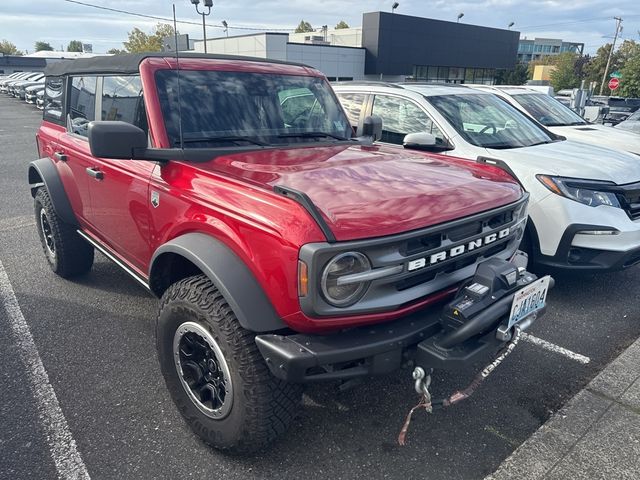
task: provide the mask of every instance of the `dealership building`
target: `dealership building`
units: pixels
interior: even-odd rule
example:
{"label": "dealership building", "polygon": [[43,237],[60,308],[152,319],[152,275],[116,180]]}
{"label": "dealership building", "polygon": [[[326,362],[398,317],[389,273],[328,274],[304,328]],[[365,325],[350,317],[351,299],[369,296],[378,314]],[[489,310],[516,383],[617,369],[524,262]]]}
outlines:
{"label": "dealership building", "polygon": [[[493,83],[497,70],[512,70],[516,64],[520,32],[383,12],[364,13],[361,27],[335,30],[323,29],[317,32],[293,34],[279,33],[263,33],[207,39],[207,51],[211,53],[252,56],[303,63],[319,69],[331,80],[376,80],[397,81],[408,80],[459,83]],[[204,41],[195,41],[194,46],[195,51],[204,52]]]}

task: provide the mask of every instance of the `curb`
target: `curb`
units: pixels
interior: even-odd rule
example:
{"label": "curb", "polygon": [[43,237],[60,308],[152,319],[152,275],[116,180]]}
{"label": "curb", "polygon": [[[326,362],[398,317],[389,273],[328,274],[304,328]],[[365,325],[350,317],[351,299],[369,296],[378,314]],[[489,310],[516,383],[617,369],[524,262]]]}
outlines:
{"label": "curb", "polygon": [[592,479],[596,478],[635,479],[640,478],[640,338],[613,361],[581,391],[543,425],[502,463],[495,473],[488,476],[484,480],[531,479]]}

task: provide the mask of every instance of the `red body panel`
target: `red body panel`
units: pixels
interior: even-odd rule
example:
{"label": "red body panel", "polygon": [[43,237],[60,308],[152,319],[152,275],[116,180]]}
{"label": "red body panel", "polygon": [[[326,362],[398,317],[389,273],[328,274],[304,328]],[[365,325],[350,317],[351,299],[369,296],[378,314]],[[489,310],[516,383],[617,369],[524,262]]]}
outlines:
{"label": "red body panel", "polygon": [[[508,204],[521,198],[522,191],[513,179],[497,168],[480,166],[471,162],[395,148],[351,146],[319,146],[268,150],[228,155],[203,163],[169,162],[163,165],[141,161],[94,159],[106,175],[97,194],[92,193],[91,222],[82,221],[83,228],[107,245],[128,265],[147,277],[151,257],[158,247],[179,235],[191,232],[205,233],[223,242],[249,267],[284,321],[297,331],[315,332],[390,320],[440,300],[453,291],[448,290],[419,301],[396,312],[345,317],[309,318],[300,311],[297,288],[297,263],[300,246],[326,240],[317,224],[305,209],[294,201],[273,192],[273,185],[283,185],[305,192],[313,201],[338,240],[351,240],[396,234],[445,222]],[[153,77],[156,70],[175,67],[175,59],[147,58],[140,66],[152,146],[169,147]],[[215,69],[301,75],[322,75],[317,71],[304,67],[242,61],[180,60],[181,69]],[[44,123],[40,131],[40,146],[44,155],[51,156],[50,140],[65,134],[63,128]],[[80,217],[85,208],[81,193],[75,193],[72,183],[63,180],[74,209]],[[159,193],[159,206],[153,209],[149,200],[150,190]],[[63,177],[66,166],[56,163]]]}

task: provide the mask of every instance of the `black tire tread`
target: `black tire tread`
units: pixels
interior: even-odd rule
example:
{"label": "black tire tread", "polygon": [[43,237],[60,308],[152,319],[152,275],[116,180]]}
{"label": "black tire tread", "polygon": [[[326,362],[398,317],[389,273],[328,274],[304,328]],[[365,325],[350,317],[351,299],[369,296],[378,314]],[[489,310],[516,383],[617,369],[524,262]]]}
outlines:
{"label": "black tire tread", "polygon": [[[91,269],[94,259],[94,248],[81,237],[73,226],[66,223],[57,215],[48,192],[45,188],[39,188],[35,196],[34,203],[37,226],[43,249],[49,264],[54,272],[64,278],[70,278],[87,272]],[[44,208],[53,234],[56,254],[55,263],[50,260],[42,237],[42,233],[39,224],[39,208]]]}
{"label": "black tire tread", "polygon": [[[163,296],[160,305],[160,312],[170,304],[176,302],[187,302],[195,306],[202,316],[199,320],[205,325],[209,322],[214,321],[225,342],[231,347],[230,357],[226,359],[231,370],[236,369],[242,380],[242,387],[246,401],[243,407],[246,412],[245,421],[237,435],[237,442],[232,445],[219,445],[200,433],[193,419],[185,418],[193,430],[210,446],[233,453],[246,454],[265,448],[288,429],[298,410],[302,393],[302,385],[282,382],[271,374],[255,343],[255,334],[241,327],[229,305],[211,281],[204,274],[183,279],[170,286]],[[218,336],[214,330],[210,330],[218,342]]]}

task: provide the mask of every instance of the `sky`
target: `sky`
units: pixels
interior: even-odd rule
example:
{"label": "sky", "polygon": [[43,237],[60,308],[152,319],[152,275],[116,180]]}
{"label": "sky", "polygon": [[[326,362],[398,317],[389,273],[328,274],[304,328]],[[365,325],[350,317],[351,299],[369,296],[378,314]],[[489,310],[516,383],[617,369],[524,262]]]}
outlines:
{"label": "sky", "polygon": [[[510,22],[514,22],[512,29],[521,32],[521,37],[545,37],[585,43],[585,53],[595,53],[598,47],[612,40],[615,29],[614,15],[624,19],[622,38],[640,41],[640,0],[420,0],[400,0],[396,13],[454,21],[459,13],[464,12],[463,23],[506,29]],[[57,49],[74,39],[93,44],[94,53],[102,53],[111,48],[122,48],[122,42],[127,39],[127,32],[135,27],[151,32],[158,21],[88,7],[66,0],[0,0],[0,38],[13,42],[20,50],[32,52],[35,41],[46,41]],[[303,19],[318,28],[325,24],[331,27],[343,19],[352,27],[361,25],[362,13],[381,10],[390,12],[393,1],[381,0],[215,0],[211,15],[207,17],[208,37],[223,36],[221,21],[226,20],[229,26],[229,35],[240,35],[254,32],[250,28],[262,30],[293,29]],[[189,0],[77,0],[85,3],[138,13],[168,18],[172,17],[172,3],[176,4],[177,19],[195,23],[178,25],[178,30],[194,39],[202,39],[201,20]]]}

